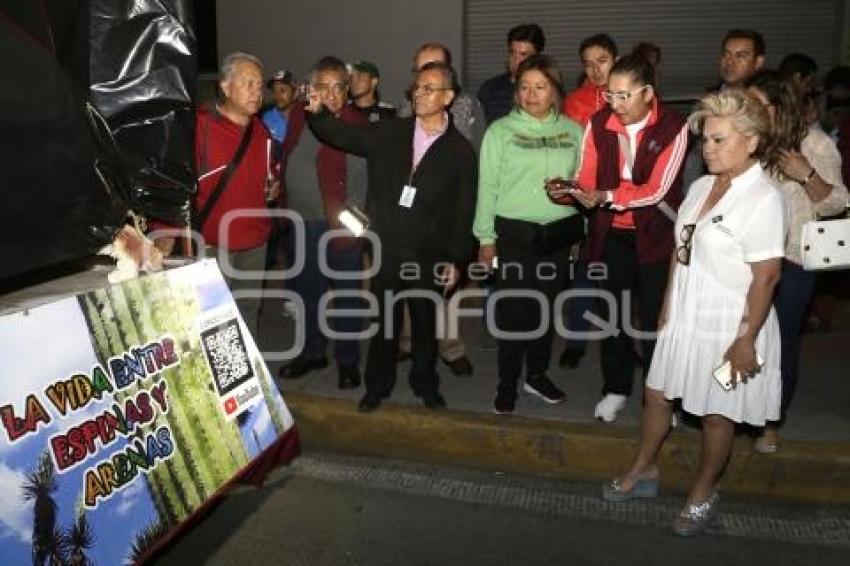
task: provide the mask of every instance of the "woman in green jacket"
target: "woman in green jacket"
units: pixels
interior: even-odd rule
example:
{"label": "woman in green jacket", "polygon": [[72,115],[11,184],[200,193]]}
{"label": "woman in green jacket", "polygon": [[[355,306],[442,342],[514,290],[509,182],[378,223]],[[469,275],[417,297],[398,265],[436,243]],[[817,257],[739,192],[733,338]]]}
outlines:
{"label": "woman in green jacket", "polygon": [[488,308],[495,308],[495,328],[490,329],[498,341],[499,386],[494,405],[495,413],[508,414],[514,411],[520,374],[525,361],[526,368],[524,390],[550,403],[562,402],[565,396],[546,375],[550,359],[556,296],[563,288],[568,270],[570,247],[584,236],[584,220],[575,207],[552,203],[546,191],[552,179],[573,180],[578,165],[583,131],[579,125],[559,113],[563,96],[562,80],[553,59],[538,54],[522,63],[517,72],[514,111],[490,125],[485,135],[480,154],[478,199],[473,231],[480,244],[479,261],[494,268],[496,275],[496,292],[491,296]]}

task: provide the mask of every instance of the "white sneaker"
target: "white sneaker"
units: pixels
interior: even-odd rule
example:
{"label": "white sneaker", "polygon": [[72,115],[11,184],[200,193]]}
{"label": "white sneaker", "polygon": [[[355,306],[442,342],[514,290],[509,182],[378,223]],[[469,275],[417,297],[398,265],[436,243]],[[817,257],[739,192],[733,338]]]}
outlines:
{"label": "white sneaker", "polygon": [[624,408],[626,404],[627,396],[618,394],[609,393],[595,406],[594,417],[608,423],[615,422],[618,412]]}

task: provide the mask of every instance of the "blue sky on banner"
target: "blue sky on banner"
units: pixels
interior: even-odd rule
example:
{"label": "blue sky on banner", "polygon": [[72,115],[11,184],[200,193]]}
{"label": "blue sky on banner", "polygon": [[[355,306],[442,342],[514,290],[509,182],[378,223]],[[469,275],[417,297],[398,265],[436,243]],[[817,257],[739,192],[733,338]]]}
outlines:
{"label": "blue sky on banner", "polygon": [[[86,322],[75,298],[71,297],[30,311],[0,318],[0,361],[4,378],[0,387],[0,406],[13,402],[18,416],[23,414],[23,402],[28,394],[35,393],[52,418],[50,424],[10,444],[4,429],[0,434],[0,519],[0,555],[4,564],[25,564],[31,562],[32,502],[23,501],[21,488],[27,472],[34,467],[41,453],[49,448],[48,437],[99,414],[112,403],[108,397],[61,417],[44,394],[44,389],[57,380],[66,379],[75,373],[89,373],[98,362],[90,341]],[[156,512],[140,475],[132,484],[87,514],[95,537],[96,551],[92,553],[100,564],[119,564],[125,560],[130,543],[135,534],[155,518]],[[107,459],[126,445],[126,441],[121,439],[99,451],[84,463],[56,475],[58,486],[53,498],[58,504],[57,522],[65,528],[74,521],[76,504],[82,493],[85,471],[91,463]]]}
{"label": "blue sky on banner", "polygon": [[[33,504],[22,499],[22,487],[26,473],[34,467],[41,453],[49,448],[49,437],[100,414],[113,403],[109,396],[61,416],[43,392],[47,386],[78,373],[89,374],[98,361],[93,350],[86,322],[74,296],[38,308],[0,318],[0,406],[13,403],[17,416],[23,416],[24,402],[28,394],[35,393],[52,418],[48,426],[39,425],[38,433],[31,433],[10,444],[5,429],[0,427],[0,556],[0,564],[30,563],[33,516]],[[87,515],[95,537],[95,549],[91,554],[99,564],[118,564],[125,561],[130,544],[137,533],[156,519],[156,512],[144,483],[141,474],[131,484],[121,489]],[[215,261],[205,261],[167,272],[171,285],[184,284],[194,289],[201,311],[206,312],[225,305],[237,309]],[[58,505],[58,525],[68,527],[75,517],[75,508],[84,487],[84,473],[91,465],[106,460],[126,446],[126,440],[120,439],[87,458],[84,462],[57,474],[58,488],[53,497]],[[250,408],[240,428],[245,448],[253,458],[278,438],[269,411],[263,403]],[[285,427],[291,427],[292,419],[281,397],[277,395],[276,402],[285,416]],[[252,337],[245,333],[248,351],[253,359],[260,356]],[[275,392],[277,387],[266,371],[267,384]]]}

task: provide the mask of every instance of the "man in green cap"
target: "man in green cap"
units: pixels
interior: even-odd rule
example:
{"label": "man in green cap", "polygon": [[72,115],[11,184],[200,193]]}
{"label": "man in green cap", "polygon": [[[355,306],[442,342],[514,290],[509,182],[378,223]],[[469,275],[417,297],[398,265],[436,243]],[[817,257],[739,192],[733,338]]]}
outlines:
{"label": "man in green cap", "polygon": [[377,122],[385,118],[396,116],[396,110],[391,104],[380,101],[378,87],[380,76],[377,66],[370,62],[361,60],[350,65],[349,95],[351,104],[361,112],[370,123]]}

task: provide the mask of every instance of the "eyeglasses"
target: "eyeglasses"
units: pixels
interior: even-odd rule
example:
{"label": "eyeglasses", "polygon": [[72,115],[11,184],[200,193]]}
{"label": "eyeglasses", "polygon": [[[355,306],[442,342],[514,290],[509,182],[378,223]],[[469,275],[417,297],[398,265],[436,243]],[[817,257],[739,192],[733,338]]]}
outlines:
{"label": "eyeglasses", "polygon": [[634,95],[648,88],[651,85],[644,85],[637,90],[625,92],[617,92],[605,91],[601,94],[603,98],[610,106],[617,102],[625,103]]}
{"label": "eyeglasses", "polygon": [[411,94],[415,95],[421,93],[422,95],[429,96],[438,91],[447,91],[452,89],[449,87],[437,87],[427,84],[422,85],[416,84],[411,85]]}
{"label": "eyeglasses", "polygon": [[691,251],[693,235],[696,225],[695,223],[683,225],[680,235],[680,238],[683,244],[677,248],[676,253],[677,261],[683,265],[689,265],[691,256]]}

